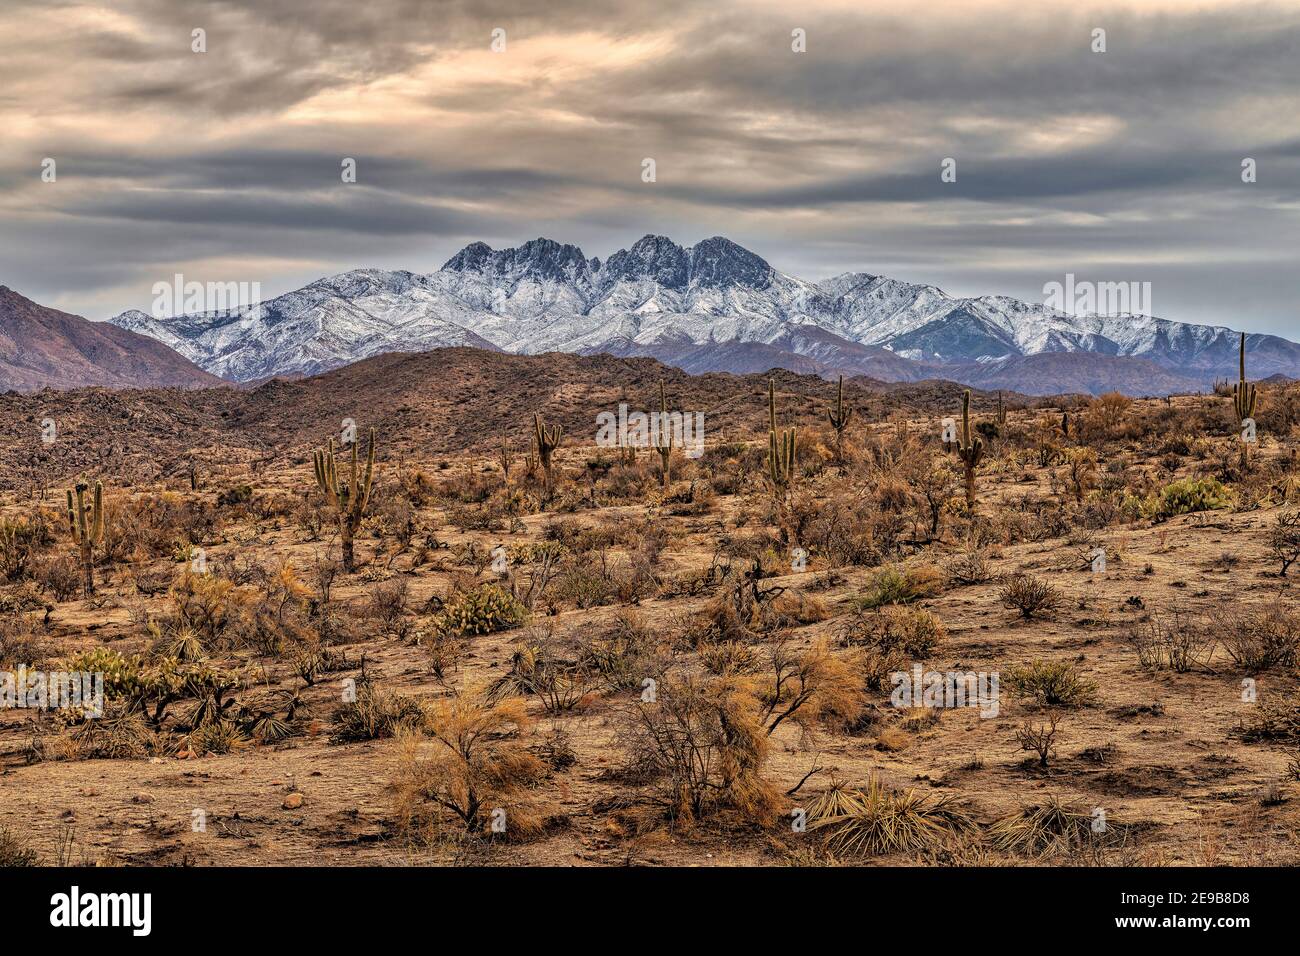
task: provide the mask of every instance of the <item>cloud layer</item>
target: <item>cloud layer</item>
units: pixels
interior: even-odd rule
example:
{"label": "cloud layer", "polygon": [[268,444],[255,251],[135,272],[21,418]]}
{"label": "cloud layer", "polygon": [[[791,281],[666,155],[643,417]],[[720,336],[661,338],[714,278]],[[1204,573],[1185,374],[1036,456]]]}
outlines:
{"label": "cloud layer", "polygon": [[[509,245],[543,234],[603,256],[651,231],[688,243],[722,233],[760,253],[781,270],[811,278],[862,270],[937,284],[955,293],[1002,292],[1040,301],[1042,285],[1071,272],[1082,279],[1152,281],[1156,314],[1300,337],[1296,253],[1300,216],[1300,11],[1293,3],[1133,2],[1088,7],[1062,2],[816,3],[704,2],[336,0],[115,1],[93,4],[7,0],[0,24],[0,280],[34,298],[96,319],[148,303],[151,284],[179,272],[199,281],[258,281],[272,295],[322,275],[366,265],[429,272],[470,240]],[[355,158],[359,182],[343,184],[340,162]],[[1242,183],[1241,162],[1255,159],[1259,181]],[[191,52],[192,30],[206,30],[207,53]],[[943,159],[956,159],[956,182],[940,181]],[[656,160],[657,182],[642,182],[642,159]],[[41,161],[55,159],[58,180],[42,182]],[[805,30],[807,52],[791,51],[793,30]],[[1106,52],[1092,52],[1094,29],[1106,30]],[[505,30],[505,50],[491,49],[495,29]]]}

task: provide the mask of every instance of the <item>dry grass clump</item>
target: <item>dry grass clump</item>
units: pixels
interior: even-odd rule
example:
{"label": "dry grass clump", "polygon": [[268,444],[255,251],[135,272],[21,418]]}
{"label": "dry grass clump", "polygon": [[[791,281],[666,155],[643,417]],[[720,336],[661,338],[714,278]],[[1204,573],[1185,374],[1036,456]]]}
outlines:
{"label": "dry grass clump", "polygon": [[771,744],[761,705],[747,679],[730,676],[707,678],[689,675],[660,682],[650,700],[642,699],[626,712],[620,736],[626,758],[625,777],[644,786],[652,802],[677,824],[686,825],[720,815],[743,824],[769,826],[779,812],[776,789],[760,775]]}
{"label": "dry grass clump", "polygon": [[335,729],[332,739],[338,743],[343,743],[394,737],[401,728],[418,726],[424,718],[424,712],[417,700],[376,687],[372,682],[368,681],[357,687],[355,701],[340,705],[332,716]]}
{"label": "dry grass clump", "polygon": [[412,835],[431,836],[452,825],[469,834],[490,833],[525,840],[543,831],[555,813],[555,804],[538,788],[548,772],[547,764],[525,747],[522,738],[532,725],[522,698],[507,698],[491,703],[472,692],[445,697],[430,706],[423,728],[408,728],[402,731],[400,761],[393,785],[396,816],[402,830]]}
{"label": "dry grass clump", "polygon": [[974,830],[975,825],[952,796],[925,794],[909,789],[900,794],[888,791],[878,777],[871,776],[865,789],[851,789],[835,785],[815,803],[808,813],[809,829],[827,830],[827,846],[833,853],[857,857],[898,852],[919,852],[933,850],[952,837]]}

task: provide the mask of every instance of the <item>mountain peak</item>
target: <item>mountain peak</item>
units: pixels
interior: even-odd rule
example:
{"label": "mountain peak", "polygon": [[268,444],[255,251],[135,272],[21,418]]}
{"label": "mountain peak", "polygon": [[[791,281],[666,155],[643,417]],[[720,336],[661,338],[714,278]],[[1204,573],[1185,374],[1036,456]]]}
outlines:
{"label": "mountain peak", "polygon": [[607,285],[622,279],[635,280],[645,278],[675,290],[685,290],[689,281],[689,259],[686,250],[666,237],[648,234],[635,242],[630,250],[620,250],[609,257],[602,270],[602,279]]}
{"label": "mountain peak", "polygon": [[759,289],[767,288],[771,283],[773,269],[764,259],[725,237],[715,236],[698,243],[690,249],[690,263],[692,283],[698,286],[722,287],[734,284]]}
{"label": "mountain peak", "polygon": [[472,243],[445,264],[442,271],[477,272],[489,277],[516,280],[528,278],[570,281],[589,278],[590,266],[581,249],[573,244],[562,244],[543,236],[526,242],[517,247],[497,251],[481,242]]}

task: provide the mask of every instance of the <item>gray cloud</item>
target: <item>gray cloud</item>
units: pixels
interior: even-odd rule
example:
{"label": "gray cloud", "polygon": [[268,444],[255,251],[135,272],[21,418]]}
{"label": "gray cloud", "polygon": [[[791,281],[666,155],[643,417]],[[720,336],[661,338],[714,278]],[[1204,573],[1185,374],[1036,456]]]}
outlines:
{"label": "gray cloud", "polygon": [[[1120,2],[1089,7],[1053,0],[1028,8],[987,0],[937,3],[922,12],[902,3],[781,5],[753,0],[640,4],[617,0],[453,0],[279,0],[112,0],[93,9],[80,4],[9,0],[0,18],[0,281],[39,299],[98,318],[141,303],[151,281],[181,269],[259,281],[270,294],[330,272],[363,266],[430,270],[472,239],[503,245],[546,234],[602,256],[650,231],[688,243],[721,232],[749,246],[783,270],[815,279],[851,269],[894,274],[959,292],[1003,292],[1035,298],[1043,282],[1064,275],[1153,281],[1158,313],[1299,336],[1293,263],[1300,213],[1300,13],[1291,4]],[[357,158],[360,183],[340,183],[341,157]],[[58,183],[39,182],[41,158],[58,159]],[[650,155],[658,163],[658,183],[641,183],[640,161]],[[190,53],[190,30],[206,29],[209,53]],[[939,160],[957,159],[957,183],[940,183]],[[1240,161],[1258,160],[1259,183],[1241,183]],[[1092,28],[1107,29],[1107,53],[1089,52]],[[808,53],[790,52],[792,28],[807,29]],[[494,27],[507,30],[507,52],[489,52]]]}

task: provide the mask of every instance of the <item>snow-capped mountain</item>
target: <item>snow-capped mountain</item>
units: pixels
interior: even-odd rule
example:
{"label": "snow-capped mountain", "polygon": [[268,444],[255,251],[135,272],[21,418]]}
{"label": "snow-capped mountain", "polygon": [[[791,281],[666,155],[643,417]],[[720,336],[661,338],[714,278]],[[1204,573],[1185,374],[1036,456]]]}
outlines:
{"label": "snow-capped mountain", "polygon": [[[1180,323],[1144,316],[1077,316],[1003,296],[953,297],[937,288],[864,273],[848,273],[815,283],[781,273],[756,254],[720,236],[684,248],[664,237],[649,235],[602,261],[573,246],[541,238],[501,251],[473,242],[430,275],[365,269],[330,277],[263,304],[260,315],[241,312],[158,319],[130,311],[108,321],[155,338],[226,379],[247,380],[283,373],[314,373],[378,353],[463,345],[529,354],[549,351],[649,355],[693,371],[748,371],[775,366],[831,374],[864,374],[891,381],[944,377],[973,383],[996,374],[1006,387],[1039,393],[1059,390],[1060,361],[1014,361],[1048,353],[1090,353],[1085,380],[1103,391],[1112,377],[1124,391],[1194,388],[1235,372],[1237,333],[1227,328]],[[1251,376],[1300,375],[1300,347],[1277,336],[1249,335]],[[1153,366],[1168,374],[1152,377]]]}
{"label": "snow-capped mountain", "polygon": [[254,307],[157,319],[139,311],[128,311],[109,320],[113,325],[157,339],[208,371],[231,380],[246,381],[284,373],[314,374],[383,352],[420,351],[449,346],[471,346],[493,350],[497,347],[455,321],[473,311],[447,300],[427,277],[401,271],[358,270],[323,279]]}

